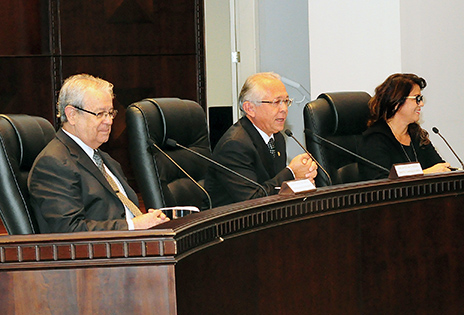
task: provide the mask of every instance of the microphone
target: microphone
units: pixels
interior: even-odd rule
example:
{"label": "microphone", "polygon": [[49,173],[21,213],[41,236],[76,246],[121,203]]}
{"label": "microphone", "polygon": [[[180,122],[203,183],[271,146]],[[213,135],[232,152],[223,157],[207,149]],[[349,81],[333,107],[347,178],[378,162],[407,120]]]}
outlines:
{"label": "microphone", "polygon": [[285,134],[289,137],[293,138],[296,142],[311,158],[317,165],[325,174],[328,181],[328,185],[330,186],[332,185],[332,181],[330,176],[328,173],[319,163],[305,147],[300,143],[289,129],[285,129]]}
{"label": "microphone", "polygon": [[174,147],[179,147],[190,152],[194,154],[223,169],[249,182],[258,187],[264,192],[267,197],[269,195],[268,194],[266,190],[262,185],[251,179],[225,166],[202,154],[184,146],[178,143],[175,140],[168,138],[165,143],[169,146]]}
{"label": "microphone", "polygon": [[363,161],[376,167],[377,168],[382,170],[390,174],[390,170],[371,161],[337,144],[331,141],[320,136],[309,129],[305,129],[304,132],[307,133],[314,135],[314,136],[323,141],[342,150],[347,153]]}
{"label": "microphone", "polygon": [[212,209],[212,201],[210,196],[206,190],[194,179],[176,162],[165,152],[150,138],[147,141],[149,145],[152,145],[168,159],[180,170],[197,186],[202,190],[207,197],[209,205],[209,209]]}
{"label": "microphone", "polygon": [[439,128],[434,127],[433,126],[432,131],[440,136],[449,148],[451,151],[455,156],[460,163],[462,168],[463,170],[464,168],[464,164],[457,154],[456,153],[452,148],[445,138],[441,135],[438,129]]}

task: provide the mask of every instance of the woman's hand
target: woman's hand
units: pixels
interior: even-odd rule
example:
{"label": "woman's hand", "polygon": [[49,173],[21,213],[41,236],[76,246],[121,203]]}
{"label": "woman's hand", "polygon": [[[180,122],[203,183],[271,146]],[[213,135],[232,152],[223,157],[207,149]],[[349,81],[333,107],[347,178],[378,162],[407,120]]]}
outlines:
{"label": "woman's hand", "polygon": [[431,167],[424,170],[423,169],[424,174],[430,174],[434,173],[447,172],[451,171],[449,167],[450,167],[450,164],[445,162],[446,163],[438,163]]}

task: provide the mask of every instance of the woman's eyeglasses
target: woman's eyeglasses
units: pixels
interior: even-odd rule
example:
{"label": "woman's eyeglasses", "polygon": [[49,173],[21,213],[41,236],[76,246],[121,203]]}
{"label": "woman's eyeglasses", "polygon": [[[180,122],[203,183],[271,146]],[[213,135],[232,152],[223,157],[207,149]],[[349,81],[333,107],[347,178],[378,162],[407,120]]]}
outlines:
{"label": "woman's eyeglasses", "polygon": [[421,103],[419,102],[424,102],[425,100],[423,95],[418,95],[416,96],[408,96],[404,98],[409,99],[415,99],[415,100],[418,106]]}

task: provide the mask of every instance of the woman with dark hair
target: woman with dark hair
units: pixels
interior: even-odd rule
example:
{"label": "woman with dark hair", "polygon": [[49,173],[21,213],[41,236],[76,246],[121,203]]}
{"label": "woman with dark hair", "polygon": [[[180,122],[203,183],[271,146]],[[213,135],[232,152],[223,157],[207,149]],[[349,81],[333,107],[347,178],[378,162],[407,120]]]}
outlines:
{"label": "woman with dark hair", "polygon": [[[362,156],[390,170],[393,164],[411,162],[419,162],[425,173],[433,173],[450,171],[449,166],[439,155],[431,143],[427,131],[421,128],[418,122],[421,110],[424,105],[424,100],[421,92],[426,86],[426,81],[414,74],[406,74],[398,73],[390,76],[380,85],[375,90],[375,94],[369,102],[370,116],[368,123],[368,128],[363,134],[363,143]],[[380,169],[361,163],[360,168],[365,179],[387,178],[388,174]]]}

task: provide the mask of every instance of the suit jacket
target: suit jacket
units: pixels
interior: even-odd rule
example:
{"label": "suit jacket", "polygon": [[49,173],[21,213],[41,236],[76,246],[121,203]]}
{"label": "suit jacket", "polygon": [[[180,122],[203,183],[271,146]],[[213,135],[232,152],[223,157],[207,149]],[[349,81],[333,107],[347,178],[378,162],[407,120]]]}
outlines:
{"label": "suit jacket", "polygon": [[[363,144],[361,150],[361,155],[369,160],[374,162],[390,170],[394,164],[410,162],[415,160],[414,152],[417,154],[417,162],[420,162],[422,169],[428,168],[438,163],[444,162],[431,143],[427,145],[420,145],[419,139],[412,138],[411,143],[414,149],[410,146],[402,146],[395,137],[387,123],[383,120],[380,120],[366,130],[363,134]],[[389,174],[366,163],[359,163],[360,171],[364,179],[367,180],[383,178],[387,178]]]}
{"label": "suit jacket", "polygon": [[[263,185],[269,196],[275,194],[279,191],[274,188],[280,186],[283,181],[294,179],[292,172],[286,166],[286,145],[283,135],[279,132],[274,135],[277,155],[275,159],[271,155],[267,145],[259,133],[247,117],[242,117],[239,121],[229,128],[219,141],[216,146],[213,153],[213,157],[216,161],[249,178]],[[265,194],[262,189],[238,176],[215,167],[210,167],[205,182],[205,186],[211,197],[214,207],[232,203],[265,196]]]}
{"label": "suit jacket", "polygon": [[[36,159],[29,175],[28,182],[31,204],[36,216],[41,233],[85,231],[96,230],[127,230],[128,226],[125,217],[125,208],[106,179],[89,156],[84,152],[80,146],[60,129],[55,137],[44,149]],[[119,164],[106,153],[100,151],[104,163],[118,179],[124,188],[129,199],[138,205],[137,194],[130,188]]]}

